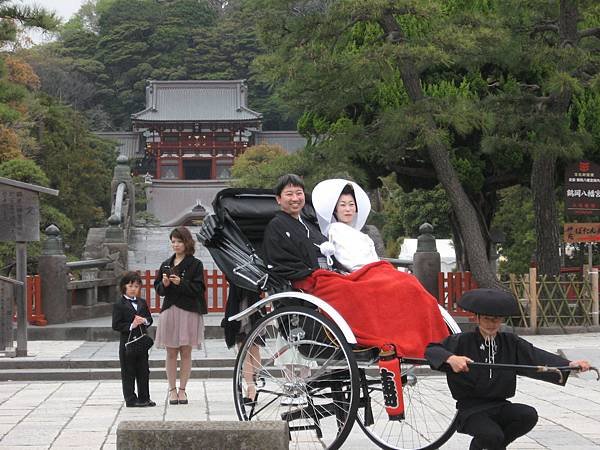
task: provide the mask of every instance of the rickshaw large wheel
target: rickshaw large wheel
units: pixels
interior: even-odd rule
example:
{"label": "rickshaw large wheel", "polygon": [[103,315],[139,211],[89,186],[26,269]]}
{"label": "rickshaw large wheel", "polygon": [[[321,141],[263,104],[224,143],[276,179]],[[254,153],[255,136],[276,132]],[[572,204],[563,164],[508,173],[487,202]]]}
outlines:
{"label": "rickshaw large wheel", "polygon": [[[377,361],[359,363],[361,378],[362,397],[357,416],[357,422],[369,438],[381,448],[393,450],[417,450],[436,449],[449,440],[456,430],[456,414],[455,401],[452,397],[446,381],[446,376],[441,372],[431,370],[428,364],[417,359],[409,363],[403,362],[401,368],[405,416],[404,420],[389,420],[385,407]],[[451,334],[460,333],[460,328],[451,317],[443,317]]]}
{"label": "rickshaw large wheel", "polygon": [[[236,359],[233,384],[236,412],[241,421],[287,420],[290,433],[290,448],[307,449],[338,449],[345,441],[355,421],[360,393],[358,368],[353,353],[338,326],[318,312],[305,307],[286,306],[275,310],[259,321],[249,334]],[[257,394],[249,398],[253,386]]]}

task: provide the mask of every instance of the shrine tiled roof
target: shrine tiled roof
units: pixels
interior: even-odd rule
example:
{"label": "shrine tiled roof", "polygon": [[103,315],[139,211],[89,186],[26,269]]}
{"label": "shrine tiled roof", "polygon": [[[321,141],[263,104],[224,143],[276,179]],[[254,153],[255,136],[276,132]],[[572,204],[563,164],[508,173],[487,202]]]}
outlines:
{"label": "shrine tiled roof", "polygon": [[123,155],[131,159],[140,156],[143,152],[141,137],[140,132],[126,132],[128,131],[110,132],[100,131],[93,133],[102,138],[107,139],[117,142],[115,143],[120,155]]}
{"label": "shrine tiled roof", "polygon": [[304,148],[307,143],[307,139],[301,135],[296,131],[258,131],[255,135],[255,141],[256,145],[262,144],[273,145],[279,145],[288,153],[292,153]]}
{"label": "shrine tiled roof", "polygon": [[244,80],[198,80],[164,81],[149,80],[146,89],[146,109],[131,115],[133,122],[154,122],[158,121],[175,122],[228,122],[232,121],[253,122],[261,121],[263,115],[252,110],[247,107],[247,89]]}

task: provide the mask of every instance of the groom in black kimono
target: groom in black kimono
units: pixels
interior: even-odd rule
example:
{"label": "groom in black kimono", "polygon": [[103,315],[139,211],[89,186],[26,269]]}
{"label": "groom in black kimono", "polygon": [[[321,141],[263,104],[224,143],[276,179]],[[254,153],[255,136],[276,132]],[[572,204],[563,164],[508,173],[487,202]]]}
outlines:
{"label": "groom in black kimono", "polygon": [[291,281],[303,279],[320,267],[326,268],[326,259],[321,253],[318,245],[327,240],[316,225],[301,214],[305,203],[304,183],[301,178],[294,174],[288,174],[279,178],[274,190],[276,195],[276,199],[281,209],[269,223],[264,234],[263,247],[265,258],[270,270],[281,277]]}
{"label": "groom in black kimono", "polygon": [[[579,367],[581,371],[588,371],[591,365],[586,360],[569,361],[559,356],[535,347],[525,340],[511,333],[499,332],[504,317],[519,314],[516,299],[509,293],[494,289],[475,289],[464,294],[458,303],[461,308],[476,313],[478,328],[474,331],[451,335],[440,343],[429,343],[425,354],[432,368],[447,372],[447,381],[453,397],[457,401],[458,417],[458,431],[473,436],[469,450],[484,449],[498,450],[504,449],[514,440],[530,431],[538,421],[537,411],[531,406],[511,402],[506,399],[515,396],[517,374],[559,384],[558,374],[550,372],[541,373],[531,370],[504,370],[469,367],[469,363],[476,362],[496,364],[543,365],[558,367]],[[563,384],[565,384],[570,371],[563,371]]]}

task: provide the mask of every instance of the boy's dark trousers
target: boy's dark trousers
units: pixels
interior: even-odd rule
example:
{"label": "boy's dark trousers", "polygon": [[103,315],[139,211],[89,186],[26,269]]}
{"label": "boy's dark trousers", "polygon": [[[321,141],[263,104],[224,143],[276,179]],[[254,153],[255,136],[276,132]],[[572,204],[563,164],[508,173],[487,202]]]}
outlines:
{"label": "boy's dark trousers", "polygon": [[[143,316],[147,321],[149,326],[152,322],[152,317],[144,299],[137,299],[138,310],[134,308],[129,300],[122,296],[113,304],[113,329],[120,332],[119,358],[120,362],[122,385],[123,393],[125,401],[128,406],[133,406],[137,403],[142,403],[150,401],[149,390],[149,369],[148,356],[147,352],[142,355],[133,357],[126,355],[125,344],[129,337],[130,332],[129,328],[134,319],[135,315]],[[133,329],[132,333],[132,337],[139,336],[141,330],[146,330],[145,326],[141,325]],[[135,391],[135,387],[136,381],[138,392],[137,397]]]}
{"label": "boy's dark trousers", "polygon": [[[149,370],[148,353],[135,356],[130,356],[126,354],[125,348],[125,344],[130,333],[126,333],[125,340],[122,335],[119,350],[119,356],[121,372],[122,388],[125,401],[128,406],[138,402],[142,403],[150,400],[149,389]],[[135,391],[135,385],[136,381],[138,390],[137,397]],[[136,335],[140,333],[137,328],[133,330]]]}

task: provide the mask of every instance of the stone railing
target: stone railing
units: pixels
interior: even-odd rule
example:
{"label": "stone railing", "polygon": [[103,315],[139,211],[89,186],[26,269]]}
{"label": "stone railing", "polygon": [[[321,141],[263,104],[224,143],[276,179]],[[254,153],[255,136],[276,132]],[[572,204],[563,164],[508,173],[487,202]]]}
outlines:
{"label": "stone railing", "polygon": [[[67,262],[59,229],[52,224],[44,231],[47,237],[43,244],[42,253],[39,260],[39,269],[43,295],[44,313],[48,324],[64,323],[71,320],[84,319],[109,314],[114,300],[117,296],[118,286],[118,277],[122,274],[117,270],[120,266],[115,266],[115,261],[109,258],[105,258]],[[79,272],[82,276],[78,281],[74,279],[74,272]]]}
{"label": "stone railing", "polygon": [[98,259],[69,262],[66,265],[70,272],[77,270],[81,270],[81,280],[70,280],[67,284],[67,291],[71,293],[72,305],[79,306],[92,306],[100,302],[108,303],[113,301],[116,297],[118,280],[114,276],[98,278],[99,269],[104,268],[112,261],[106,257],[105,259]]}

